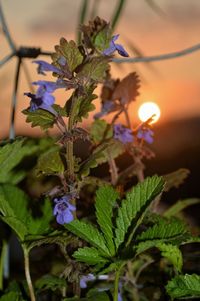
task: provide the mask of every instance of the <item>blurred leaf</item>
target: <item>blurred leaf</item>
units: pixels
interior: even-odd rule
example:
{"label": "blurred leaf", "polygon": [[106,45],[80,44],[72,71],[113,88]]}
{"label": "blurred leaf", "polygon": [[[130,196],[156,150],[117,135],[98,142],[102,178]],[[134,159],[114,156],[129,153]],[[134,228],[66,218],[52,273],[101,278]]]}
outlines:
{"label": "blurred leaf", "polygon": [[181,252],[177,246],[169,244],[166,244],[162,242],[160,242],[156,244],[156,247],[161,251],[161,255],[169,260],[173,265],[175,269],[179,272],[181,272],[183,263],[182,253]]}
{"label": "blurred leaf", "polygon": [[168,218],[174,216],[175,216],[181,212],[179,211],[181,211],[188,207],[193,205],[198,204],[200,203],[200,199],[194,198],[188,198],[190,199],[180,200],[173,205],[168,209],[165,211],[163,215]]}
{"label": "blurred leaf", "polygon": [[43,174],[50,175],[61,174],[64,172],[65,168],[61,159],[59,150],[60,151],[59,147],[54,147],[52,148],[51,148],[40,156],[38,159],[38,161],[35,169],[37,174],[38,175]]}
{"label": "blurred leaf", "polygon": [[140,81],[139,77],[136,72],[133,72],[120,81],[116,87],[112,96],[112,100],[116,100],[117,99],[123,104],[130,103],[131,101],[135,101],[137,96],[139,95]]}
{"label": "blurred leaf", "polygon": [[49,289],[53,291],[58,290],[56,289],[61,289],[66,286],[66,280],[62,278],[58,277],[54,275],[49,275],[47,274],[38,279],[35,283],[35,287],[40,290],[49,290]]}
{"label": "blurred leaf", "polygon": [[96,215],[98,223],[102,232],[104,236],[109,250],[113,257],[115,254],[115,247],[113,237],[113,225],[112,221],[113,215],[113,208],[116,203],[116,201],[119,197],[119,195],[117,191],[113,189],[113,187],[109,185],[105,186],[103,186],[98,189],[96,193],[95,203]]}
{"label": "blurred leaf", "polygon": [[174,187],[177,188],[183,183],[188,176],[190,172],[188,169],[181,168],[171,173],[164,175],[163,176],[164,179],[166,183],[164,189],[164,191],[168,191],[172,188]]}
{"label": "blurred leaf", "polygon": [[90,131],[90,135],[92,139],[95,143],[98,143],[104,139],[108,139],[112,137],[113,135],[113,131],[111,127],[109,125],[105,120],[96,119],[92,124]]}
{"label": "blurred leaf", "polygon": [[41,209],[43,215],[37,218],[31,218],[28,222],[28,233],[32,235],[37,235],[44,234],[48,231],[50,227],[49,224],[53,217],[53,212],[51,202],[48,198],[46,198],[43,205]]}
{"label": "blurred leaf", "polygon": [[200,297],[200,276],[195,274],[189,275],[190,274],[186,274],[184,275],[179,275],[175,277],[171,280],[168,283],[166,287],[167,292],[173,300],[175,297],[176,299],[183,298],[185,298]]}
{"label": "blurred leaf", "polygon": [[9,143],[0,148],[0,183],[4,183],[9,182],[14,184],[19,182],[24,176],[24,171],[16,171],[18,172],[13,171],[13,167],[14,168],[21,162],[24,157],[29,156],[37,152],[39,148],[40,147],[35,145],[29,141],[25,139],[16,139],[13,143]]}
{"label": "blurred leaf", "polygon": [[150,204],[155,198],[159,194],[161,193],[164,185],[163,178],[156,176],[146,178],[143,182],[138,184],[126,195],[126,199],[122,200],[122,204],[118,211],[116,222],[115,237],[116,235],[115,242],[117,250],[121,244],[125,241],[125,236],[130,228],[131,224],[135,228],[131,230],[131,236],[136,229],[141,223],[147,208]]}
{"label": "blurred leaf", "polygon": [[12,291],[5,293],[1,298],[0,296],[0,301],[25,301],[22,296],[21,294],[22,293]]}
{"label": "blurred leaf", "polygon": [[53,127],[55,122],[55,116],[49,112],[45,110],[41,109],[38,109],[37,111],[31,112],[27,110],[23,110],[22,113],[26,115],[27,115],[26,121],[27,123],[31,123],[31,127],[34,127],[39,126],[41,129],[46,130]]}

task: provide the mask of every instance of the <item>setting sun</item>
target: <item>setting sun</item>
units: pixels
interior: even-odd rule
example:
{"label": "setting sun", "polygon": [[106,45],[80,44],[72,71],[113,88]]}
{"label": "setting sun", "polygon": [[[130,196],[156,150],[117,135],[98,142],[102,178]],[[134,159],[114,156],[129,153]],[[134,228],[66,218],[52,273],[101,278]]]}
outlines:
{"label": "setting sun", "polygon": [[140,106],[138,111],[138,115],[141,121],[144,122],[146,121],[153,116],[151,124],[157,122],[160,116],[160,109],[158,105],[156,103],[152,102],[145,102]]}

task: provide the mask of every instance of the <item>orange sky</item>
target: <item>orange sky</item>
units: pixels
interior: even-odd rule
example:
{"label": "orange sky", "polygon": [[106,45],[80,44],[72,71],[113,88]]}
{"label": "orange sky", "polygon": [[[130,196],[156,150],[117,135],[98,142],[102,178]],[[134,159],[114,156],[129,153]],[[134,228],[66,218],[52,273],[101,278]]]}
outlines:
{"label": "orange sky", "polygon": [[[115,33],[120,33],[120,41],[128,51],[131,56],[135,56],[129,45],[133,45],[140,49],[145,55],[152,55],[165,53],[183,49],[200,42],[200,29],[199,25],[200,15],[200,0],[161,0],[157,1],[165,14],[161,16],[157,14],[142,0],[127,0],[127,4]],[[162,114],[160,122],[200,115],[200,77],[199,73],[200,51],[181,58],[150,64],[139,64],[113,65],[113,76],[122,77],[135,70],[139,73],[142,81],[141,92],[137,102],[129,108],[134,122],[137,118],[137,109],[143,101],[156,101],[160,107]],[[2,0],[2,4],[12,36],[18,45],[39,46],[44,50],[53,50],[53,46],[58,42],[61,36],[70,39],[75,38],[75,31],[77,27],[78,11],[82,0],[37,0],[33,1],[21,0]],[[5,137],[8,133],[10,113],[10,99],[11,99],[15,60],[0,69],[0,116],[1,122],[0,137]],[[29,90],[22,74],[18,96],[18,105],[16,117],[16,129],[18,133],[24,133],[29,129],[29,133],[37,133],[38,129],[30,129],[20,111],[28,106],[28,100],[22,95]],[[117,0],[99,0],[99,6],[98,15],[109,21]],[[5,40],[1,34],[0,58],[9,53],[9,49]],[[31,73],[32,80],[40,79],[30,61],[26,61]],[[59,94],[57,102],[62,104],[66,98],[63,94]]]}

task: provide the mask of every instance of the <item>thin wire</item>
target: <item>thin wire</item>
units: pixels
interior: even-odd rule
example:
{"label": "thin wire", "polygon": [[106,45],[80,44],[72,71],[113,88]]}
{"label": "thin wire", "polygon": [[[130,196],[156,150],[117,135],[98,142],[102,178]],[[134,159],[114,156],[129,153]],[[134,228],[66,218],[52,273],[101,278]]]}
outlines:
{"label": "thin wire", "polygon": [[16,70],[15,77],[15,83],[13,92],[12,101],[12,109],[11,114],[10,129],[9,138],[12,139],[16,138],[15,137],[15,131],[14,127],[15,121],[15,116],[17,100],[17,95],[19,79],[21,63],[22,62],[21,58],[18,58]]}
{"label": "thin wire", "polygon": [[5,64],[13,57],[16,55],[14,52],[8,55],[2,59],[0,61],[0,68]]}
{"label": "thin wire", "polygon": [[4,17],[3,11],[1,5],[1,0],[0,2],[0,23],[1,21],[3,31],[6,37],[10,47],[13,51],[15,54],[16,52],[16,47],[14,42],[8,29],[8,27],[6,21]]}
{"label": "thin wire", "polygon": [[200,50],[200,43],[187,48],[180,51],[164,54],[158,55],[141,57],[131,58],[114,58],[113,57],[112,62],[119,63],[133,63],[150,62],[161,61],[163,60],[172,59],[187,55]]}

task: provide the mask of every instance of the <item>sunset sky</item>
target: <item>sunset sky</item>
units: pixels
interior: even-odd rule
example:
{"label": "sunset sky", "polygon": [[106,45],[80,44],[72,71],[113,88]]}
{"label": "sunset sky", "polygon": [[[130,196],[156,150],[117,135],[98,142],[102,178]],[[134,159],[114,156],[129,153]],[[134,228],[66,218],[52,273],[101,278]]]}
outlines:
{"label": "sunset sky", "polygon": [[[200,42],[200,0],[154,0],[163,11],[159,14],[152,10],[147,4],[145,0],[128,0],[115,32],[120,34],[120,41],[133,58],[135,55],[131,45],[135,46],[147,56],[177,51],[191,46]],[[191,54],[181,58],[148,64],[123,64],[117,65],[113,63],[113,76],[121,78],[133,71],[137,71],[141,79],[141,90],[137,102],[130,107],[130,111],[133,121],[137,121],[137,110],[141,103],[148,101],[154,101],[160,106],[161,112],[160,123],[175,119],[188,118],[194,116],[200,116],[200,51]],[[75,38],[75,33],[78,26],[78,15],[82,0],[36,0],[32,1],[22,0],[2,0],[3,9],[13,38],[17,45],[40,47],[44,50],[53,51],[53,46],[59,42],[60,37],[64,36],[67,40]],[[0,137],[5,137],[8,133],[10,114],[10,106],[15,66],[15,58],[0,69],[0,116],[1,122]],[[16,129],[18,133],[38,133],[38,129],[30,130],[30,126],[25,123],[25,118],[20,111],[29,105],[28,99],[22,95],[29,90],[22,73],[20,80],[20,87],[18,95],[18,104],[16,118]],[[93,0],[99,2],[98,15],[109,21],[118,0]],[[0,59],[11,52],[1,32]],[[27,65],[30,70],[33,81],[40,79],[36,72],[34,63],[27,59]],[[58,93],[57,103],[63,104],[67,97]]]}

